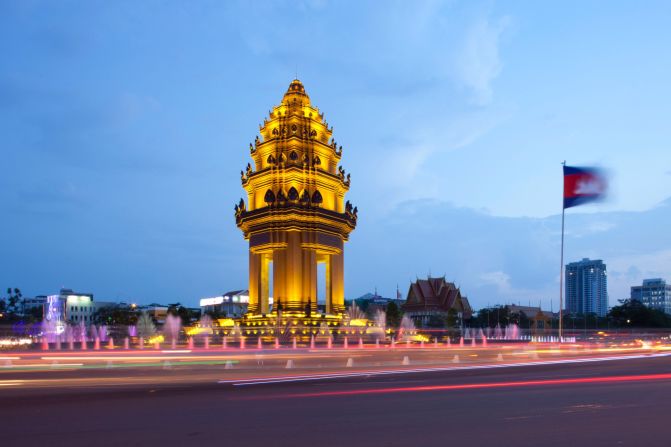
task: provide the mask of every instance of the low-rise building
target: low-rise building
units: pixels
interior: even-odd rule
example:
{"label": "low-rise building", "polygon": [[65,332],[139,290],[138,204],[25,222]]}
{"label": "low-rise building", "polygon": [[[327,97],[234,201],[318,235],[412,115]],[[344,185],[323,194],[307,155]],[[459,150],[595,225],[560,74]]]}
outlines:
{"label": "low-rise building", "polygon": [[[555,315],[551,312],[542,310],[541,307],[525,306],[511,304],[505,306],[510,314],[523,314],[530,324],[529,328],[532,334],[537,335],[541,335],[552,332],[552,321]],[[527,329],[525,326],[521,329]]]}
{"label": "low-rise building", "polygon": [[[215,314],[219,316],[235,317],[239,317],[243,315],[247,312],[249,301],[249,290],[234,290],[218,296],[203,298],[200,301],[200,307],[203,314],[206,313]],[[270,310],[272,310],[273,298],[269,296],[269,302]]]}
{"label": "low-rise building", "polygon": [[410,285],[407,296],[406,301],[403,306],[404,312],[419,326],[426,326],[430,320],[435,318],[446,319],[451,311],[461,320],[471,319],[472,315],[472,309],[466,297],[462,295],[460,290],[454,283],[445,281],[445,277],[437,278],[429,278],[425,279],[419,279]]}

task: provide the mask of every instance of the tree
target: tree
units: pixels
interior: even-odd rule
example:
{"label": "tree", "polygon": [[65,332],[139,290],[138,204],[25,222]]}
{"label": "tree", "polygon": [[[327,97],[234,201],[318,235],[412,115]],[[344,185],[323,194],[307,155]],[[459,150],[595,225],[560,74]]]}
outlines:
{"label": "tree", "polygon": [[156,328],[153,321],[150,316],[146,313],[142,313],[138,320],[137,325],[137,332],[138,336],[144,338],[148,338],[152,336],[156,332]]}
{"label": "tree", "polygon": [[22,294],[19,288],[8,288],[7,291],[6,309],[8,314],[15,314],[18,310],[18,304],[22,298]]}
{"label": "tree", "polygon": [[397,304],[393,301],[390,301],[386,308],[386,312],[387,326],[396,328],[400,325],[402,314]]}
{"label": "tree", "polygon": [[662,327],[671,327],[671,317],[663,312],[646,306],[638,300],[627,299],[618,301],[622,304],[612,307],[608,314],[615,326],[624,327],[647,327],[651,328]]}
{"label": "tree", "polygon": [[109,306],[103,307],[96,311],[93,317],[95,324],[116,325],[123,325],[127,326],[136,324],[138,318],[138,314],[136,310],[129,307],[119,305]]}
{"label": "tree", "polygon": [[458,313],[454,308],[450,308],[447,315],[446,320],[446,325],[448,329],[457,327],[458,321]]}

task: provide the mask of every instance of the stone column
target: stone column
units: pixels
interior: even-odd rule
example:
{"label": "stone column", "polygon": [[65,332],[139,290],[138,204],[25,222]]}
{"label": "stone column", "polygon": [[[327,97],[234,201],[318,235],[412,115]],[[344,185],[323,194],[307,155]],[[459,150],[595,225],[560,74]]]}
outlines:
{"label": "stone column", "polygon": [[330,256],[329,269],[330,285],[331,297],[330,295],[331,307],[331,312],[335,314],[341,313],[345,311],[344,298],[344,252],[339,254],[334,254]]}
{"label": "stone column", "polygon": [[249,251],[249,297],[248,314],[257,314],[259,310],[259,298],[261,287],[260,288],[261,283],[260,279],[261,273],[261,255]]}
{"label": "stone column", "polygon": [[260,274],[259,303],[260,307],[259,312],[262,314],[269,314],[269,265],[271,261],[271,254],[264,254],[260,256]]}

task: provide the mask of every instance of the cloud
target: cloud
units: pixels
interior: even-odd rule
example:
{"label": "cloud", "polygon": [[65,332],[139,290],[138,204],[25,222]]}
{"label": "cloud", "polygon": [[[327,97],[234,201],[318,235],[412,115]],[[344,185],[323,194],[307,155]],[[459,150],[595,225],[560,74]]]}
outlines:
{"label": "cloud", "polygon": [[488,105],[493,99],[492,82],[498,77],[502,70],[504,64],[501,60],[499,48],[501,37],[511,25],[511,20],[508,15],[497,19],[483,18],[478,19],[467,32],[460,50],[457,55],[456,68],[459,81],[464,85],[472,90],[474,103],[478,105]]}
{"label": "cloud", "polygon": [[493,271],[495,272],[490,272],[480,275],[480,279],[485,283],[495,285],[500,293],[508,294],[511,290],[510,277],[511,276],[501,271]]}
{"label": "cloud", "polygon": [[[392,290],[386,291],[382,285],[407,282],[423,276],[429,271],[455,282],[476,308],[497,303],[522,302],[536,305],[540,300],[545,308],[558,307],[561,215],[539,218],[497,216],[433,199],[405,201],[387,213],[376,216],[363,215],[348,247],[347,275],[349,296],[358,296],[374,284],[391,296]],[[566,263],[587,257],[605,260],[609,273],[608,286],[611,306],[628,296],[630,287],[649,277],[671,278],[671,237],[659,223],[671,220],[671,202],[665,202],[659,206],[645,212],[609,212],[585,214],[573,213],[566,225],[576,233],[567,233],[564,259]],[[375,253],[375,269],[370,268],[371,253]]]}

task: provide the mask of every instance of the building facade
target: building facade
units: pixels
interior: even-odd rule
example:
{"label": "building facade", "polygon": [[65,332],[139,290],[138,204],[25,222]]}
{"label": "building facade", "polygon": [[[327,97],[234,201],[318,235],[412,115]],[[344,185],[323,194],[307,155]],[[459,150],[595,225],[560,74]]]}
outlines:
{"label": "building facade", "polygon": [[[249,290],[234,290],[218,296],[203,298],[200,301],[201,314],[211,313],[227,317],[240,317],[247,312],[249,303]],[[272,313],[273,302],[273,298],[269,296],[269,309]]]}
{"label": "building facade", "polygon": [[[515,305],[505,305],[510,314],[523,314],[529,322],[529,326],[528,328],[533,335],[541,335],[552,332],[552,321],[555,316],[552,312],[542,310],[540,306],[539,307]],[[527,329],[526,327],[522,327],[522,329]]]}
{"label": "building facade", "polygon": [[565,273],[566,295],[566,308],[569,313],[576,314],[584,314],[593,313],[601,317],[607,316],[608,308],[607,277],[606,263],[605,265],[602,260],[592,260],[585,258],[583,260],[567,264]]}
{"label": "building facade", "polygon": [[459,320],[471,319],[472,314],[472,310],[467,298],[461,294],[461,290],[452,283],[446,281],[444,277],[438,278],[429,278],[425,279],[419,279],[411,284],[408,291],[406,301],[403,306],[404,312],[419,326],[426,326],[434,318],[447,319],[451,310]]}
{"label": "building facade", "polygon": [[660,278],[655,278],[651,279],[644,279],[641,286],[635,286],[631,287],[631,298],[639,301],[648,307],[659,310],[671,315],[671,284],[667,284],[666,281]]}

